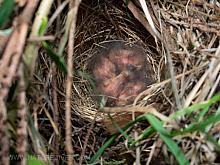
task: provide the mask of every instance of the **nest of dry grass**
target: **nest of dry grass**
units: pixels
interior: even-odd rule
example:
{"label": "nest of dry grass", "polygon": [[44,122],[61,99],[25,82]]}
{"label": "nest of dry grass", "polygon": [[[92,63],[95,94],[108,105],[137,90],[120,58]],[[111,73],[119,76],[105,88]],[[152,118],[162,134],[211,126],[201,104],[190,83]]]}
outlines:
{"label": "nest of dry grass", "polygon": [[[97,110],[100,106],[98,102],[91,97],[96,94],[92,90],[91,81],[89,81],[87,75],[92,72],[88,69],[88,65],[93,56],[95,56],[101,49],[103,44],[107,44],[112,41],[118,41],[122,40],[127,44],[136,44],[140,45],[144,47],[145,53],[148,59],[154,67],[154,72],[156,72],[157,65],[156,61],[159,56],[155,53],[153,53],[149,46],[153,47],[156,45],[151,45],[143,40],[142,36],[147,36],[151,39],[153,44],[154,44],[152,36],[146,32],[138,21],[133,22],[132,18],[129,19],[127,13],[122,10],[126,8],[119,5],[115,6],[111,6],[111,3],[104,2],[100,2],[100,4],[96,4],[93,8],[89,8],[84,4],[78,14],[78,18],[83,18],[82,20],[78,19],[79,25],[77,29],[76,36],[75,56],[74,65],[79,74],[75,74],[74,89],[75,89],[72,93],[73,98],[72,101],[72,105],[75,106],[74,113],[87,119],[92,120],[97,112]],[[140,30],[143,29],[143,32]],[[152,49],[155,51],[155,48]]]}
{"label": "nest of dry grass", "polygon": [[[105,1],[82,2],[78,12],[77,27],[75,36],[74,55],[74,76],[72,96],[73,132],[73,141],[75,149],[75,154],[80,154],[82,150],[82,145],[90,125],[94,120],[99,121],[103,119],[103,114],[97,114],[100,103],[93,99],[92,83],[89,78],[88,62],[97,52],[103,43],[114,40],[122,40],[129,44],[136,44],[140,45],[144,48],[146,56],[152,66],[156,83],[153,84],[135,100],[135,105],[145,107],[154,102],[154,107],[159,113],[169,116],[172,112],[177,110],[176,101],[179,100],[180,107],[186,107],[194,103],[202,102],[212,97],[219,89],[219,62],[220,56],[219,49],[219,23],[220,17],[219,6],[219,2],[209,3],[205,1],[148,1],[148,6],[155,25],[160,34],[163,41],[158,40],[154,40],[152,29],[149,33],[145,22],[138,16],[134,14],[134,10],[142,13],[140,4],[136,3],[126,6],[123,2]],[[65,89],[64,84],[65,76],[58,71],[54,72],[54,66],[52,62],[44,53],[40,51],[41,56],[35,74],[35,80],[31,83],[34,85],[30,88],[32,100],[30,104],[33,109],[33,115],[37,117],[41,116],[41,109],[50,109],[57,127],[49,128],[54,130],[58,129],[62,132],[64,117],[64,93]],[[208,143],[202,143],[202,134],[196,134],[193,136],[179,137],[175,139],[183,149],[186,156],[193,164],[201,164],[213,162],[217,160],[217,156],[213,150],[213,146]],[[153,136],[141,142],[138,153],[142,163],[150,162],[154,164],[169,162],[171,164],[175,164],[173,156],[169,153],[156,134]],[[126,144],[119,143],[116,145],[108,148],[103,156],[104,160],[121,159],[126,159],[126,163],[130,164],[138,158],[135,154],[135,149],[126,149]],[[102,141],[110,135],[107,133],[98,134],[103,131],[101,123],[97,123],[93,127],[92,135],[86,139],[89,147],[84,154],[86,158],[90,158],[98,148],[102,146]],[[46,132],[47,125],[38,125],[45,139],[49,140],[52,136]],[[132,131],[141,132],[146,125],[142,123],[127,133],[133,135]],[[173,69],[175,76],[170,78],[170,71],[169,60],[167,54],[171,56]],[[186,123],[192,119],[188,118],[179,121],[180,125]],[[170,85],[174,77],[177,90]],[[62,144],[59,148],[54,149],[58,152],[62,152]],[[47,121],[48,126],[51,127],[51,121]],[[56,90],[56,95],[54,95],[52,88]],[[157,157],[161,152],[164,156]],[[172,129],[175,125],[169,125]],[[121,158],[116,155],[120,153]],[[127,160],[131,154],[132,158]],[[80,156],[76,156],[77,161]],[[169,50],[168,54],[165,48]],[[52,104],[55,104],[56,110]],[[54,147],[53,143],[49,144]]]}

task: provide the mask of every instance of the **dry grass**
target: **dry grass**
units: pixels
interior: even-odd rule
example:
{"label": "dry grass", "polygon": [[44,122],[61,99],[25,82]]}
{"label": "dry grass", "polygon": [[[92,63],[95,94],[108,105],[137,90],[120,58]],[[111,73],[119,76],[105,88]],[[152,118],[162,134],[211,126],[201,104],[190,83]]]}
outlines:
{"label": "dry grass", "polygon": [[[71,100],[72,118],[72,139],[74,155],[74,161],[86,164],[110,136],[110,132],[115,132],[115,125],[109,117],[110,113],[121,128],[129,121],[135,120],[140,113],[151,113],[164,122],[164,128],[170,131],[183,129],[193,121],[198,112],[172,120],[169,116],[181,109],[197,103],[205,103],[219,91],[220,73],[220,20],[220,2],[216,1],[196,0],[189,1],[151,0],[145,5],[143,0],[131,2],[98,0],[93,2],[82,1],[78,11],[75,34],[73,61],[73,78]],[[136,98],[133,104],[125,107],[103,108],[101,102],[93,98],[96,94],[88,65],[91,58],[96,55],[102,45],[114,40],[123,40],[127,44],[139,45],[143,47],[147,58],[152,67],[155,83],[151,85]],[[34,125],[41,134],[34,135],[31,125],[28,131],[34,153],[45,157],[49,154],[54,155],[66,155],[64,139],[66,118],[65,113],[65,75],[59,69],[43,49],[39,49],[38,57],[33,78],[27,91],[28,105]],[[134,125],[117,137],[114,143],[106,149],[96,163],[114,163],[113,160],[122,161],[115,163],[132,164],[136,161],[137,164],[177,164],[176,160],[157,132],[147,138],[143,139],[134,147],[130,147],[129,137],[137,139],[149,125],[145,120]],[[172,137],[176,142],[192,165],[203,164],[219,163],[219,158],[214,146],[203,133],[197,131]],[[54,15],[50,16],[46,34],[57,52],[61,52],[67,60],[67,49],[62,49],[62,44],[65,40],[65,33],[68,1],[63,2],[57,1],[52,8]],[[219,123],[214,123],[207,129],[219,142]],[[215,104],[208,109],[207,115],[215,113],[219,108],[219,104]],[[58,164],[63,161],[51,159],[51,163]],[[30,38],[30,40],[39,40],[39,38]]]}

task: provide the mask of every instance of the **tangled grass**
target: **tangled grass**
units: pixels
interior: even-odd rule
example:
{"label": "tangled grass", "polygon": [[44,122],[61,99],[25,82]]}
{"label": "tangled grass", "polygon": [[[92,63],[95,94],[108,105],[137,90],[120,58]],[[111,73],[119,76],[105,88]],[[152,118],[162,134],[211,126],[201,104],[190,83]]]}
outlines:
{"label": "tangled grass", "polygon": [[[11,140],[14,144],[17,136],[22,147],[17,147],[18,154],[37,155],[51,164],[70,163],[67,156],[72,156],[74,162],[100,164],[155,164],[206,164],[219,163],[220,146],[219,141],[219,107],[220,97],[219,93],[220,69],[220,47],[219,43],[220,29],[220,3],[216,1],[195,0],[191,1],[181,1],[159,0],[146,2],[142,0],[138,1],[110,1],[102,0],[89,2],[82,1],[78,9],[74,37],[73,54],[73,80],[71,80],[71,74],[68,70],[69,66],[64,63],[69,60],[70,51],[67,45],[69,31],[74,27],[70,20],[76,17],[72,12],[76,11],[73,4],[68,10],[67,4],[71,4],[69,0],[62,2],[58,0],[57,2],[51,1],[52,9],[47,9],[50,14],[39,19],[33,24],[32,31],[26,43],[24,60],[29,65],[23,65],[24,70],[30,70],[29,76],[33,72],[33,77],[29,83],[28,88],[24,91],[23,73],[19,72],[20,82],[19,94],[20,98],[19,113],[17,117],[11,117],[14,111],[10,106],[6,106],[9,112],[0,119],[1,123],[9,120],[11,133]],[[127,44],[140,45],[144,49],[147,60],[151,64],[155,83],[149,85],[147,89],[139,94],[132,105],[128,105],[121,107],[106,107],[105,102],[94,99],[96,85],[88,67],[89,61],[97,52],[103,44],[121,39]],[[72,88],[70,97],[72,132],[64,137],[67,120],[66,111],[66,103],[69,98],[66,94],[66,73],[70,74],[69,78]],[[25,112],[23,107],[29,110],[28,125],[17,124],[22,128],[26,126],[28,136],[14,133],[16,128],[16,118],[22,123]],[[8,99],[6,104],[4,93],[5,89],[13,91],[11,86],[4,86],[4,68],[0,73],[2,77],[0,91],[1,105],[12,105],[12,99]],[[3,127],[0,127],[1,144],[7,139]],[[5,37],[0,44],[0,52],[5,53],[3,48],[8,46]],[[37,48],[31,51],[26,48],[34,41]],[[31,143],[27,149],[21,148],[26,146],[24,139]],[[72,151],[64,147],[71,143],[73,144]],[[40,37],[32,36],[36,27],[40,28],[35,33]],[[26,53],[37,60],[29,61]],[[1,58],[0,68],[3,68],[4,58]],[[71,137],[71,142],[65,143],[67,136]],[[26,92],[27,102],[23,100],[24,92]],[[56,159],[48,157],[48,155],[55,155]],[[34,72],[30,68],[34,68]]]}

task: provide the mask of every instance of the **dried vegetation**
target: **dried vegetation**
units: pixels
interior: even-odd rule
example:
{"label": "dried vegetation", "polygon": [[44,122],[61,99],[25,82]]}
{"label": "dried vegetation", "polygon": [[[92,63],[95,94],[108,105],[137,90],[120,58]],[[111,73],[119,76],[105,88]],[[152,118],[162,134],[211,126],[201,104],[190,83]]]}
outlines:
{"label": "dried vegetation", "polygon": [[[122,1],[107,0],[85,1],[45,1],[32,3],[28,1],[18,0],[15,8],[24,10],[15,12],[16,19],[9,21],[3,28],[12,28],[11,35],[0,34],[0,103],[1,107],[0,116],[0,155],[2,164],[8,164],[7,154],[13,155],[9,148],[16,149],[17,154],[24,156],[37,155],[37,157],[53,164],[67,163],[71,164],[75,163],[84,164],[90,163],[111,164],[170,164],[205,164],[220,163],[219,125],[220,117],[220,97],[218,93],[220,88],[220,2],[216,0],[194,0],[182,1],[178,0]],[[95,90],[95,84],[88,66],[91,59],[99,51],[103,44],[122,39],[127,45],[138,45],[144,48],[146,57],[152,68],[154,83],[149,86],[137,96],[133,104],[121,107],[105,107],[101,99],[93,99],[97,94]],[[34,15],[35,8],[41,4],[48,5],[47,12],[38,10],[39,15]],[[27,16],[36,16],[34,25],[31,23]],[[21,163],[25,164],[27,159],[21,158]],[[27,29],[31,29],[30,37]]]}

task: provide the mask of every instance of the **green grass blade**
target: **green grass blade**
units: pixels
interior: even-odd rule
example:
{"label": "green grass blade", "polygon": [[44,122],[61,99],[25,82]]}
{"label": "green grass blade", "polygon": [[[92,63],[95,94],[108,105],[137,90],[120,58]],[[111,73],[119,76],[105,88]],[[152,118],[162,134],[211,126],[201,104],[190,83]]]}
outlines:
{"label": "green grass blade", "polygon": [[39,35],[39,36],[43,36],[45,32],[48,22],[48,16],[47,18],[46,16],[42,18],[42,22],[40,28],[39,29],[39,33],[38,31]]}
{"label": "green grass blade", "polygon": [[113,143],[116,138],[117,138],[119,134],[116,134],[114,135],[105,143],[104,144],[96,153],[91,159],[88,163],[91,164],[95,162],[102,154],[107,147]]}
{"label": "green grass blade", "polygon": [[28,155],[27,158],[27,165],[49,165],[49,164],[44,162],[40,160],[36,157],[32,155]]}
{"label": "green grass blade", "polygon": [[193,132],[197,131],[201,131],[203,132],[207,126],[212,125],[210,124],[214,124],[219,121],[220,121],[220,114],[215,114],[211,115],[202,121],[200,122],[190,124],[189,126],[181,131],[178,131],[172,132],[172,136],[182,135]]}
{"label": "green grass blade", "polygon": [[[206,119],[205,122],[198,122],[191,124],[185,129],[182,131],[173,131],[172,133],[168,132],[164,127],[163,129],[163,122],[158,120],[157,118],[150,114],[145,114],[140,116],[135,119],[137,120],[129,122],[122,130],[124,131],[138,122],[143,121],[147,119],[151,125],[153,127],[148,127],[138,138],[138,140],[132,142],[130,146],[133,146],[141,140],[151,135],[156,131],[158,132],[161,138],[165,143],[176,158],[179,163],[182,164],[189,164],[188,160],[185,157],[183,153],[178,146],[172,139],[172,137],[181,134],[183,134],[198,130],[203,131],[205,127],[213,123],[213,124],[220,120],[220,111],[219,109],[219,113],[211,116]],[[185,108],[177,112],[176,112],[170,116],[171,119],[175,119],[184,115],[189,114],[198,110],[204,110],[196,117],[196,121],[198,121],[204,117],[207,112],[209,107],[219,101],[220,101],[220,93],[219,93],[205,103],[201,103],[193,105],[187,108]],[[97,152],[91,159],[89,163],[94,163],[102,154],[106,148],[114,142],[114,140],[120,135],[119,133],[112,136]]]}
{"label": "green grass blade", "polygon": [[206,135],[207,140],[211,142],[211,144],[212,142],[214,146],[216,151],[219,153],[220,153],[220,145],[216,139],[211,135],[207,133],[205,133]]}
{"label": "green grass blade", "polygon": [[211,124],[215,124],[216,122],[220,121],[220,114],[216,114],[218,115],[214,114],[212,115],[211,115],[204,120],[204,121],[199,123],[199,128],[200,130],[204,130],[207,126]]}
{"label": "green grass blade", "polygon": [[131,143],[135,140],[131,139],[133,138],[128,135],[127,134],[118,124],[109,113],[108,116],[110,119],[112,123],[119,133],[123,135],[127,140],[128,138],[129,143]]}
{"label": "green grass blade", "polygon": [[192,132],[188,130],[193,130],[195,126],[196,128],[197,127],[196,124],[197,126],[198,122],[201,122],[205,115],[209,110],[209,107],[208,107],[204,109],[197,115],[196,115],[194,119],[192,119],[192,122],[188,125],[187,126],[186,130],[184,129],[179,130],[175,131],[172,132],[172,136],[183,135],[187,133]]}
{"label": "green grass blade", "polygon": [[14,0],[4,0],[1,5],[0,8],[0,28],[4,25],[9,18],[13,10],[15,2],[14,4]]}
{"label": "green grass blade", "polygon": [[220,106],[219,106],[215,114],[217,115],[220,114]]}
{"label": "green grass blade", "polygon": [[164,127],[163,129],[162,122],[157,119],[157,118],[150,114],[146,114],[145,116],[146,118],[155,130],[159,133],[160,137],[164,142],[170,150],[173,155],[174,155],[176,159],[179,163],[180,165],[184,165],[189,164],[189,162],[184,155],[184,154],[178,146],[172,139],[170,134]]}
{"label": "green grass blade", "polygon": [[[121,133],[117,133],[113,135],[112,136],[108,141],[104,143],[104,144],[95,154],[95,155],[90,159],[89,164],[95,163],[97,159],[101,156],[106,148],[109,147],[120,134]],[[145,116],[144,115],[140,115],[142,116],[137,117],[135,121],[132,121],[127,124],[122,130],[125,131],[132,126],[138,122],[145,120],[146,120]]]}
{"label": "green grass blade", "polygon": [[[59,69],[65,74],[67,74],[67,69],[65,61],[63,57],[59,54],[53,51],[52,46],[50,46],[50,44],[45,41],[43,41],[42,44],[43,48],[47,51],[47,53],[50,57],[56,64]],[[48,23],[48,19],[47,17],[43,17],[42,20],[41,26],[40,26],[38,34],[40,35],[38,36],[43,36],[46,29]]]}
{"label": "green grass blade", "polygon": [[67,69],[65,61],[63,57],[59,55],[55,52],[54,52],[47,42],[42,42],[43,47],[47,52],[47,53],[56,64],[59,69],[65,74],[67,74]]}
{"label": "green grass blade", "polygon": [[95,90],[96,90],[96,83],[94,77],[90,74],[86,72],[88,71],[82,70],[78,70],[76,71],[77,75],[78,75],[87,80],[91,86],[91,88],[89,88],[90,93],[91,92]]}
{"label": "green grass blade", "polygon": [[199,121],[198,122],[202,120],[209,110],[210,107],[208,105],[208,107],[203,109],[197,116],[196,114],[195,121]]}
{"label": "green grass blade", "polygon": [[220,93],[218,93],[218,94],[214,96],[208,101],[204,103],[199,103],[183,109],[176,112],[170,115],[170,118],[173,119],[178,119],[176,118],[181,117],[187,114],[189,114],[198,110],[204,109],[207,108],[212,105],[215,104],[215,103],[220,101]]}
{"label": "green grass blade", "polygon": [[136,140],[131,143],[131,146],[135,146],[136,144],[142,140],[147,138],[154,133],[155,133],[155,129],[152,128],[154,127],[149,127],[145,129],[141,135],[138,135],[140,136],[136,139],[138,140]]}

